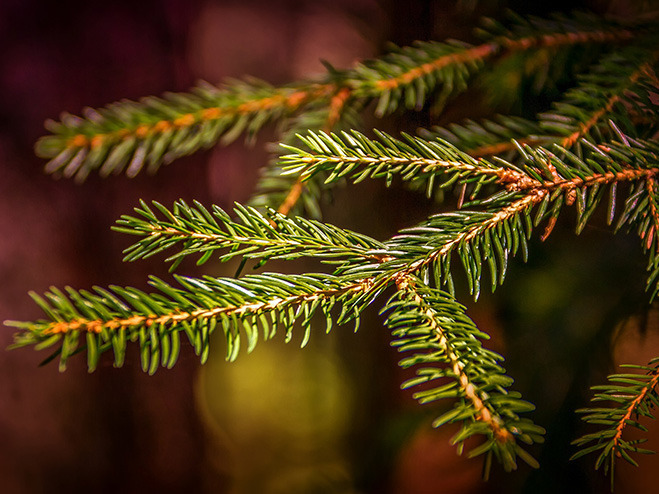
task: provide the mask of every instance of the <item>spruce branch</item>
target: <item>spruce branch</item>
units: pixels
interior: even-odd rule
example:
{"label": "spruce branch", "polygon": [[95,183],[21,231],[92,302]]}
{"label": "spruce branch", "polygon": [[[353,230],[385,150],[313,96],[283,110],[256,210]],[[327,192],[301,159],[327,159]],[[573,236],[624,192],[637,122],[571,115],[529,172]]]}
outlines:
{"label": "spruce branch", "polygon": [[585,156],[578,157],[559,145],[547,148],[524,145],[514,141],[523,160],[516,164],[497,158],[491,162],[482,158],[476,159],[441,139],[424,139],[403,134],[403,141],[376,130],[379,140],[373,140],[358,132],[344,133],[340,135],[310,132],[307,136],[299,136],[305,148],[285,146],[291,153],[282,157],[285,174],[299,174],[305,179],[321,172],[328,172],[326,182],[330,183],[342,178],[351,178],[355,183],[368,178],[385,178],[387,185],[391,184],[395,176],[400,176],[402,180],[424,185],[427,195],[431,196],[435,187],[445,187],[469,183],[474,185],[473,199],[483,185],[498,183],[508,191],[537,190],[552,191],[558,189],[574,193],[575,189],[591,185],[638,179],[653,175],[659,153],[659,148],[654,142],[631,139],[614,126],[614,131],[622,142],[608,142],[598,147],[583,139],[583,144],[587,151]]}
{"label": "spruce branch", "polygon": [[124,171],[129,177],[138,174],[145,165],[152,173],[162,164],[215,144],[220,138],[226,145],[244,132],[253,135],[268,121],[279,119],[298,108],[307,101],[323,97],[331,91],[332,85],[310,83],[303,87],[294,86],[278,88],[254,79],[229,83],[221,88],[203,83],[188,93],[166,93],[162,98],[148,97],[139,102],[123,101],[98,110],[86,109],[84,118],[64,114],[60,123],[49,121],[46,127],[54,134],[40,139],[36,146],[38,156],[50,158],[45,171],[84,180],[92,170],[98,169],[103,176]]}
{"label": "spruce branch", "polygon": [[205,263],[217,250],[226,250],[218,259],[223,262],[238,256],[247,259],[258,259],[261,265],[270,259],[297,259],[301,257],[316,257],[332,263],[342,263],[341,259],[358,257],[373,258],[371,251],[382,249],[384,244],[364,235],[301,217],[290,218],[281,213],[270,210],[262,212],[250,207],[236,205],[234,212],[238,219],[234,220],[218,206],[212,206],[211,212],[198,202],[191,206],[181,200],[176,202],[171,211],[157,202],[153,203],[161,215],[156,214],[145,202],[141,201],[141,208],[134,208],[140,217],[124,215],[117,222],[116,231],[141,236],[141,240],[124,250],[126,262],[145,258],[180,245],[179,252],[170,256],[167,260],[173,261],[172,270],[186,255],[201,254],[197,264]]}
{"label": "spruce branch", "polygon": [[[326,315],[328,332],[332,325],[331,310],[336,306],[345,304],[365,289],[362,283],[349,283],[326,274],[290,275],[267,273],[247,276],[240,279],[205,277],[201,279],[175,276],[182,288],[175,288],[154,276],[149,283],[160,291],[150,294],[133,288],[111,287],[107,290],[96,286],[95,293],[66,287],[66,293],[54,287],[42,297],[32,292],[33,298],[48,318],[33,322],[5,321],[6,325],[18,328],[13,347],[34,345],[38,350],[57,346],[51,358],[59,357],[61,371],[65,369],[68,358],[77,352],[83,338],[90,372],[96,369],[101,353],[113,350],[115,366],[123,366],[127,341],[139,343],[143,370],[153,374],[159,366],[173,367],[179,355],[181,332],[185,333],[203,364],[208,356],[210,335],[219,327],[225,334],[227,345],[227,360],[235,360],[239,350],[243,332],[247,341],[247,351],[251,353],[259,338],[260,329],[264,340],[272,339],[278,328],[286,328],[286,342],[292,338],[294,324],[299,321],[304,332],[302,347],[306,344],[310,336],[312,316],[318,311]],[[341,322],[359,317],[355,312],[340,315]]]}
{"label": "spruce branch", "polygon": [[645,373],[616,374],[608,376],[608,384],[591,387],[595,394],[591,402],[606,402],[608,406],[587,408],[576,411],[584,415],[581,419],[600,428],[598,432],[585,435],[572,443],[581,449],[572,456],[572,460],[592,453],[599,453],[595,466],[596,470],[602,467],[610,476],[612,491],[614,484],[615,463],[617,458],[622,458],[637,467],[638,465],[631,455],[635,453],[648,454],[655,452],[638,447],[647,439],[631,440],[623,440],[623,433],[629,425],[646,433],[647,428],[638,421],[641,416],[654,420],[653,408],[659,404],[659,395],[656,390],[659,379],[659,358],[653,358],[647,366],[635,365],[624,365],[620,367],[634,369]]}
{"label": "spruce branch", "polygon": [[[376,278],[355,279],[349,276],[315,275],[284,275],[268,273],[236,279],[176,277],[182,288],[177,289],[154,277],[150,282],[160,293],[150,294],[130,288],[112,287],[108,290],[96,288],[96,293],[68,289],[66,294],[53,288],[44,299],[32,294],[49,319],[35,322],[6,322],[22,330],[16,337],[15,346],[34,345],[38,350],[58,345],[53,357],[59,356],[62,371],[69,357],[78,351],[81,336],[85,339],[89,370],[95,370],[102,352],[114,350],[116,366],[123,365],[127,341],[138,341],[144,370],[154,373],[160,365],[171,367],[176,361],[180,348],[180,332],[184,331],[203,362],[208,356],[210,335],[221,326],[227,341],[227,358],[231,360],[237,356],[243,332],[248,344],[248,353],[257,344],[259,329],[266,340],[273,337],[278,327],[285,327],[287,341],[291,339],[294,325],[299,320],[304,332],[303,345],[309,340],[313,313],[320,312],[326,316],[328,332],[334,320],[339,324],[355,319],[385,287],[376,285]],[[428,345],[436,340],[451,347],[444,357],[433,354],[410,356],[402,362],[403,366],[444,362],[448,357],[454,377],[448,372],[444,377],[457,379],[456,398],[464,399],[455,410],[437,419],[434,426],[461,421],[464,427],[452,440],[458,445],[474,435],[484,435],[487,441],[470,452],[470,457],[486,453],[486,472],[490,467],[493,454],[508,470],[515,469],[517,456],[533,466],[538,463],[518,446],[517,439],[529,443],[541,441],[544,430],[525,419],[519,419],[517,413],[533,410],[533,406],[521,400],[518,394],[504,391],[511,381],[496,362],[500,357],[481,348],[476,336],[485,337],[464,315],[464,309],[448,296],[435,290],[416,286],[417,281],[402,271],[391,279],[401,294],[401,303],[407,305],[423,300],[420,310],[431,321]],[[404,335],[401,331],[402,310],[413,310],[401,307],[394,296],[385,309],[395,311],[387,317],[387,324],[398,332],[395,344],[403,351],[419,347],[419,331],[425,330],[422,324]],[[425,402],[440,398],[426,392],[421,400]],[[337,304],[342,308],[338,318],[330,313]],[[444,386],[442,397],[453,397]],[[402,336],[416,338],[415,346]],[[419,373],[427,377],[428,367]]]}
{"label": "spruce branch", "polygon": [[516,43],[500,57],[490,70],[481,73],[476,85],[483,91],[489,105],[499,107],[516,107],[521,110],[525,94],[530,95],[557,92],[560,86],[600,58],[610,44],[619,46],[627,42],[633,43],[649,31],[644,23],[617,22],[611,19],[604,20],[585,13],[574,12],[569,17],[559,14],[550,18],[524,17],[511,13],[509,21],[503,24],[491,19],[486,19],[482,35],[486,41],[504,40],[504,44],[518,39],[522,42]]}
{"label": "spruce branch", "polygon": [[404,141],[396,139],[383,132],[375,131],[380,140],[373,140],[358,132],[354,131],[342,135],[312,132],[298,136],[305,149],[283,145],[291,153],[281,158],[283,173],[299,175],[304,181],[321,172],[328,172],[324,183],[332,183],[344,178],[351,178],[354,184],[369,178],[385,178],[387,185],[391,184],[395,176],[401,176],[403,180],[415,183],[419,189],[422,183],[428,197],[432,195],[436,187],[446,187],[461,179],[476,177],[481,184],[488,183],[508,173],[517,173],[512,165],[508,170],[485,161],[478,161],[448,144],[439,140],[426,140],[403,134]]}
{"label": "spruce branch", "polygon": [[[403,388],[424,387],[413,396],[422,404],[445,399],[456,399],[454,407],[433,421],[434,428],[449,423],[462,423],[461,430],[451,439],[461,452],[467,439],[474,436],[484,436],[484,441],[469,452],[469,457],[486,454],[484,476],[488,477],[493,455],[508,472],[517,468],[517,456],[536,469],[539,465],[536,460],[519,446],[518,440],[530,444],[543,441],[544,429],[527,419],[521,419],[518,414],[535,410],[533,405],[521,399],[519,394],[507,390],[513,381],[499,364],[501,356],[482,347],[480,340],[489,338],[464,314],[464,308],[448,294],[426,286],[412,276],[404,275],[397,279],[397,292],[388,302],[383,312],[387,313],[386,325],[390,328],[395,339],[392,343],[400,352],[410,352],[400,363],[403,368],[416,367],[417,376],[403,384]],[[431,382],[434,386],[422,386]]]}
{"label": "spruce branch", "polygon": [[[399,107],[402,100],[407,108],[421,109],[429,95],[438,87],[440,92],[435,98],[435,107],[439,112],[450,97],[467,89],[470,77],[486,68],[485,62],[496,57],[508,57],[512,54],[550,49],[554,51],[584,44],[617,42],[630,39],[634,36],[632,30],[614,24],[602,30],[602,22],[584,15],[577,21],[558,17],[551,22],[531,21],[517,17],[512,28],[504,30],[496,22],[489,20],[489,24],[484,30],[488,41],[480,45],[473,45],[459,41],[418,43],[414,46],[399,49],[379,59],[364,63],[356,68],[357,79],[353,84],[358,95],[379,97],[375,115],[381,116],[394,111]],[[499,31],[496,35],[492,33],[495,29]]]}

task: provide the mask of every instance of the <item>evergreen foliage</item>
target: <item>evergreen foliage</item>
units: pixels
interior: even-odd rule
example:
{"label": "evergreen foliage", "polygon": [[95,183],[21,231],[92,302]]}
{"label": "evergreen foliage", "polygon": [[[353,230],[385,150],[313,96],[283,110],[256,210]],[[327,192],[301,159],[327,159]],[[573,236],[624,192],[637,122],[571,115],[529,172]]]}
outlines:
{"label": "evergreen foliage", "polygon": [[[266,341],[282,330],[288,340],[300,330],[304,346],[322,313],[327,333],[335,324],[358,323],[363,310],[378,302],[394,338],[392,345],[405,354],[399,365],[416,369],[416,376],[402,386],[419,389],[414,396],[421,403],[448,399],[455,405],[434,421],[434,426],[458,422],[462,427],[452,440],[461,451],[468,437],[482,436],[469,456],[485,455],[486,474],[494,458],[507,470],[516,469],[518,457],[535,468],[538,462],[522,446],[542,442],[544,429],[525,416],[535,408],[511,388],[513,381],[501,366],[503,358],[481,345],[489,337],[474,324],[454,295],[454,262],[459,261],[473,296],[480,296],[483,271],[487,271],[492,292],[504,281],[510,259],[519,253],[525,261],[533,233],[547,239],[564,209],[574,205],[577,234],[583,230],[600,204],[608,209],[608,222],[617,230],[637,231],[648,258],[648,291],[652,300],[659,289],[659,223],[657,118],[659,47],[655,16],[613,20],[584,14],[546,19],[512,17],[503,24],[488,19],[479,33],[484,42],[476,45],[455,41],[417,43],[342,71],[329,67],[325,77],[277,87],[255,80],[231,81],[218,88],[204,83],[188,93],[119,102],[100,110],[86,109],[82,118],[65,114],[37,144],[37,154],[50,159],[45,171],[83,180],[92,172],[133,176],[209,146],[231,142],[243,133],[251,138],[268,122],[279,122],[283,147],[264,171],[251,205],[237,205],[232,212],[179,201],[170,207],[142,202],[134,216],[123,215],[114,229],[140,238],[125,251],[125,261],[135,261],[167,251],[174,270],[185,256],[198,256],[198,265],[213,259],[255,260],[259,267],[274,259],[293,260],[311,256],[331,267],[325,272],[295,275],[266,273],[223,278],[175,276],[178,288],[152,277],[153,293],[115,286],[91,291],[53,288],[43,296],[32,295],[46,317],[36,322],[5,322],[19,329],[13,345],[49,349],[63,371],[70,356],[85,351],[91,372],[105,351],[113,352],[115,366],[122,366],[129,341],[139,344],[144,371],[175,365],[183,335],[204,362],[209,352],[209,335],[217,330],[226,336],[228,360],[236,359],[242,341],[249,353],[261,338]],[[401,183],[438,199],[446,189],[460,192],[458,210],[436,214],[383,242],[320,221],[320,200],[331,185],[382,178],[387,186]],[[646,366],[633,366],[637,373],[611,375],[608,384],[593,387],[601,407],[583,410],[583,420],[601,429],[576,440],[576,457],[598,452],[597,464],[612,473],[618,457],[635,464],[632,454],[648,452],[622,437],[627,425],[645,430],[635,417],[652,417],[652,407],[658,403],[656,358]],[[506,114],[479,121],[471,120],[394,137],[376,130],[372,138],[356,130],[366,109],[381,117],[403,109],[440,111],[454,97],[474,84],[485,89],[490,101],[501,100],[514,107],[526,89],[549,95],[568,79],[574,84],[535,119]]]}

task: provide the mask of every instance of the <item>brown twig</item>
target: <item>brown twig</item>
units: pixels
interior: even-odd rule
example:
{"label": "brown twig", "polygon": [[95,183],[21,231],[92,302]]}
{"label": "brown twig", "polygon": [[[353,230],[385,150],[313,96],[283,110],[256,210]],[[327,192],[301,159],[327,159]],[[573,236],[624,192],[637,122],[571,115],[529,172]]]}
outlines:
{"label": "brown twig", "polygon": [[657,385],[659,381],[659,368],[654,368],[654,375],[652,378],[638,395],[627,408],[625,415],[619,420],[616,429],[616,433],[612,440],[613,444],[612,453],[617,452],[622,436],[624,428],[628,425],[627,423],[636,412],[637,408],[643,400]]}

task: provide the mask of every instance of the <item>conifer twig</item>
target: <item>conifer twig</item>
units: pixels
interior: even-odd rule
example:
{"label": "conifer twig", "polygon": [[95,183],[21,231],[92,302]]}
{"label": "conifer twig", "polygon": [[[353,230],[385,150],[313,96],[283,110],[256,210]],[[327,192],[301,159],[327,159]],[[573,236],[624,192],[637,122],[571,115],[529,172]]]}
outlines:
{"label": "conifer twig", "polygon": [[482,347],[478,339],[487,338],[464,313],[464,309],[447,294],[431,289],[412,276],[402,274],[396,278],[397,293],[390,299],[383,312],[387,312],[386,324],[390,327],[395,338],[392,344],[407,355],[399,364],[405,368],[415,366],[417,376],[405,382],[402,387],[408,388],[443,380],[438,384],[424,387],[413,395],[421,404],[444,399],[455,399],[454,407],[437,418],[433,424],[436,428],[447,423],[460,422],[463,428],[451,439],[461,453],[466,439],[477,434],[486,440],[469,452],[469,457],[485,454],[484,477],[488,477],[492,456],[496,456],[507,471],[517,469],[516,457],[520,457],[535,469],[539,466],[536,460],[519,446],[518,439],[526,443],[542,442],[544,430],[527,419],[521,419],[517,413],[532,411],[534,406],[520,399],[519,394],[508,390],[512,382],[499,364],[502,357]]}
{"label": "conifer twig", "polygon": [[502,427],[502,420],[491,413],[484,403],[482,397],[478,392],[465,371],[465,365],[452,348],[444,331],[438,324],[433,308],[427,306],[423,299],[415,289],[413,280],[407,273],[396,276],[396,285],[398,290],[410,293],[415,304],[422,308],[433,332],[438,339],[437,346],[445,350],[451,371],[458,381],[464,395],[473,407],[475,419],[483,422],[490,428],[496,441],[503,443],[513,440],[512,434],[506,429]]}
{"label": "conifer twig", "polygon": [[623,438],[624,431],[630,426],[645,432],[647,428],[639,422],[639,417],[653,418],[653,408],[659,405],[659,396],[656,391],[659,380],[659,358],[654,358],[646,366],[632,365],[622,365],[621,367],[643,371],[645,374],[633,373],[609,375],[607,384],[594,386],[592,388],[596,393],[591,402],[607,402],[612,404],[608,407],[593,407],[577,410],[583,417],[583,421],[597,426],[600,430],[594,433],[589,433],[572,442],[581,449],[571,457],[575,459],[592,453],[600,452],[594,466],[598,469],[602,467],[609,474],[612,492],[614,487],[616,459],[621,458],[634,465],[639,466],[630,454],[650,454],[654,451],[638,447],[647,439],[627,440]]}

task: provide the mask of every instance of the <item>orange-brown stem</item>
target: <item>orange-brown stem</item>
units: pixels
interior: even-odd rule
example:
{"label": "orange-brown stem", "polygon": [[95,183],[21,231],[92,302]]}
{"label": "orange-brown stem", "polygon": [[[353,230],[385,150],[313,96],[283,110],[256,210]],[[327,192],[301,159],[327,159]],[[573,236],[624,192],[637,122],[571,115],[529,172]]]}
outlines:
{"label": "orange-brown stem", "polygon": [[304,184],[302,181],[301,177],[298,177],[296,181],[291,188],[288,193],[286,197],[276,211],[284,215],[288,215],[297,202],[300,198],[304,190]]}
{"label": "orange-brown stem", "polygon": [[574,177],[571,179],[562,179],[541,182],[526,175],[518,172],[506,171],[500,175],[499,182],[505,184],[508,190],[517,191],[533,189],[540,190],[551,190],[560,189],[570,191],[581,187],[625,181],[631,181],[646,178],[646,179],[653,178],[659,170],[654,168],[650,169],[628,169],[618,172],[607,172],[603,174],[594,174],[584,178],[578,177]]}
{"label": "orange-brown stem", "polygon": [[[659,213],[656,198],[656,182],[654,176],[652,176],[647,179],[646,184],[649,198],[650,212],[652,219],[652,223],[648,230],[641,233],[641,239],[645,239],[645,246],[646,250],[650,249],[659,226]],[[658,246],[659,248],[659,241]]]}
{"label": "orange-brown stem", "polygon": [[643,389],[641,393],[634,399],[627,409],[626,413],[618,422],[616,429],[616,433],[613,439],[614,446],[612,450],[614,453],[621,440],[624,428],[626,427],[627,423],[636,412],[637,408],[646,396],[657,386],[659,379],[659,369],[655,368],[653,377]]}
{"label": "orange-brown stem", "polygon": [[330,101],[328,118],[324,128],[325,131],[329,133],[336,126],[340,119],[342,111],[350,97],[352,92],[350,88],[346,87],[343,87],[332,97]]}

